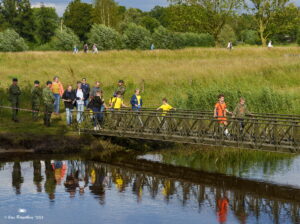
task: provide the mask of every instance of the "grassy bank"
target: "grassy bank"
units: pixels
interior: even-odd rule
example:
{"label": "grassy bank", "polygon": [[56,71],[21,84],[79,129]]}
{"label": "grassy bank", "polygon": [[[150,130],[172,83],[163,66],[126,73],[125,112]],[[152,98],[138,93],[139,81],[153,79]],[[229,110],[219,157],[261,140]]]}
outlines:
{"label": "grassy bank", "polygon": [[[30,91],[33,81],[37,79],[44,83],[48,80],[52,80],[53,76],[59,76],[64,85],[71,84],[75,85],[76,81],[86,76],[90,85],[97,80],[101,81],[107,101],[114,91],[116,83],[119,79],[124,79],[128,88],[125,98],[127,105],[135,87],[144,87],[143,97],[145,106],[150,107],[159,106],[163,97],[168,97],[171,104],[177,107],[190,108],[199,108],[205,110],[212,110],[218,93],[225,93],[227,97],[227,103],[230,109],[234,108],[239,96],[246,96],[249,108],[254,112],[299,113],[300,85],[300,51],[298,47],[280,47],[269,50],[265,48],[255,47],[240,47],[230,52],[224,49],[210,48],[195,48],[171,51],[172,50],[140,51],[113,51],[101,52],[97,55],[81,53],[77,55],[67,52],[34,52],[12,53],[0,53],[0,104],[8,105],[6,90],[13,77],[19,78],[23,94],[21,98],[21,107],[30,109]],[[31,122],[30,115],[22,112],[23,120],[28,120],[28,126],[34,131],[39,131]],[[7,111],[2,113],[2,119],[10,115]],[[8,129],[16,127],[14,125],[6,124]],[[57,121],[59,125],[65,121]],[[26,130],[26,124],[21,124]],[[1,123],[2,128],[5,122]]]}

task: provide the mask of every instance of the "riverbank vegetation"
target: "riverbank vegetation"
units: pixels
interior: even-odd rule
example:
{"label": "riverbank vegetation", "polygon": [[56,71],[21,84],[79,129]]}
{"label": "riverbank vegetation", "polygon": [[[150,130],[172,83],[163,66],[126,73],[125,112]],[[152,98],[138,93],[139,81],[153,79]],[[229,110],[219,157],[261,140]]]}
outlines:
{"label": "riverbank vegetation", "polygon": [[47,80],[52,80],[54,76],[59,76],[65,87],[69,84],[75,86],[76,82],[85,76],[91,85],[98,79],[101,83],[106,101],[112,96],[116,86],[116,82],[120,79],[124,79],[127,87],[125,101],[129,106],[129,100],[135,88],[141,88],[145,107],[159,107],[162,97],[167,97],[171,105],[181,108],[212,110],[219,94],[224,92],[229,110],[234,107],[240,96],[244,96],[251,111],[255,112],[290,113],[294,114],[300,113],[299,98],[300,100],[299,87],[300,82],[299,73],[299,49],[295,47],[283,47],[271,49],[267,49],[256,47],[242,47],[229,51],[221,49],[201,48],[194,48],[172,51],[168,50],[146,51],[108,51],[97,55],[87,54],[80,54],[74,55],[62,52],[41,52],[7,53],[0,54],[0,69],[1,73],[0,94],[0,105],[8,105],[6,91],[13,77],[18,78],[22,90],[21,103],[21,108],[31,108],[30,91],[34,80],[40,80],[44,87]]}

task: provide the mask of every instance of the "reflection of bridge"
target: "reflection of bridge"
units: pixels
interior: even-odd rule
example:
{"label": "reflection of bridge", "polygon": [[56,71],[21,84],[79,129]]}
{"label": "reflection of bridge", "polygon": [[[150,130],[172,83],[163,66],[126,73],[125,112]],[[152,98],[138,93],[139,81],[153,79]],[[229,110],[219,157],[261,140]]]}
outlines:
{"label": "reflection of bridge", "polygon": [[223,146],[269,150],[293,152],[300,152],[300,116],[294,115],[270,114],[254,114],[250,117],[246,117],[242,120],[228,117],[228,124],[227,129],[229,133],[225,135],[225,128],[221,126],[217,119],[213,118],[211,112],[204,112],[188,110],[179,110],[165,114],[151,109],[147,109],[140,112],[136,112],[128,110],[110,111],[104,112],[104,123],[97,122],[97,128],[94,128],[93,115],[88,112],[83,113],[83,123],[75,125],[76,130],[102,136],[110,136],[149,140],[196,144],[216,145]]}

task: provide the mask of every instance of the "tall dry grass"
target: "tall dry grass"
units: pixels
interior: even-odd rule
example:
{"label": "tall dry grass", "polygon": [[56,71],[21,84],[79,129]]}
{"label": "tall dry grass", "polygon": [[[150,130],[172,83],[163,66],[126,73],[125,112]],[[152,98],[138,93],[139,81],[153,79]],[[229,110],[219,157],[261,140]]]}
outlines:
{"label": "tall dry grass", "polygon": [[[52,80],[53,76],[59,76],[64,84],[74,84],[83,77],[87,77],[89,83],[93,83],[97,80],[101,80],[107,99],[111,96],[117,81],[122,78],[126,81],[128,88],[126,99],[128,101],[134,89],[142,86],[143,80],[145,84],[144,101],[147,106],[158,106],[162,97],[169,97],[171,103],[176,101],[178,106],[182,105],[175,98],[180,97],[182,102],[188,100],[187,96],[191,85],[207,90],[216,87],[219,91],[226,90],[247,91],[248,96],[266,87],[279,94],[288,94],[293,104],[298,102],[300,81],[300,51],[298,47],[280,47],[269,50],[265,48],[255,47],[240,47],[230,52],[224,49],[210,48],[195,48],[179,50],[131,51],[126,50],[101,52],[97,55],[81,53],[77,55],[67,52],[40,52],[6,53],[0,53],[0,88],[7,88],[13,77],[19,78],[21,87],[29,86],[36,78],[43,83],[48,80]],[[197,95],[197,90],[192,93]]]}

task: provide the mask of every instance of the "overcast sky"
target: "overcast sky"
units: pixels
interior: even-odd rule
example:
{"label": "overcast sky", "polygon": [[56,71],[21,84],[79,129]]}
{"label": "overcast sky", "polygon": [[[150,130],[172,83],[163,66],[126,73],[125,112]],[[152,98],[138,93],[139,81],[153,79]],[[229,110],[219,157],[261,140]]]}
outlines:
{"label": "overcast sky", "polygon": [[[132,7],[133,8],[138,8],[144,11],[150,11],[154,6],[158,5],[163,6],[167,6],[168,4],[168,0],[116,0],[119,4],[127,7],[128,8]],[[40,5],[40,2],[42,2],[47,6],[55,7],[59,16],[62,16],[65,9],[68,4],[71,0],[46,0],[42,1],[36,0],[32,0],[31,2],[33,6]],[[300,6],[300,0],[293,0],[289,1],[292,2],[296,3],[296,5]],[[88,3],[92,3],[92,0],[81,0]]]}

